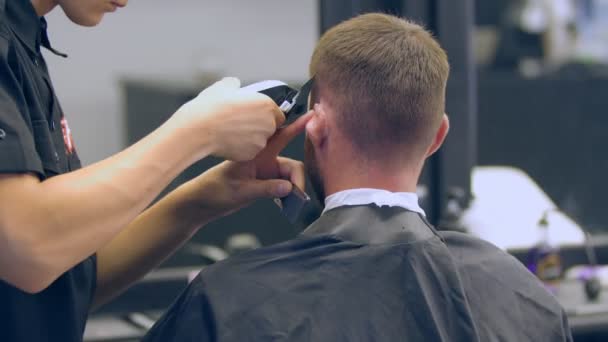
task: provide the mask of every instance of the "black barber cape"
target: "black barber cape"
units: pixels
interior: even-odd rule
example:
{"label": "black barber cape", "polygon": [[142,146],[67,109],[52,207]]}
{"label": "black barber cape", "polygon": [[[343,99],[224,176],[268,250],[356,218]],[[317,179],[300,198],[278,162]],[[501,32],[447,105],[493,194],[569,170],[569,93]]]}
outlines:
{"label": "black barber cape", "polygon": [[369,206],[338,207],[325,213],[296,239],[236,256],[204,269],[146,336],[145,341],[329,341],[572,341],[566,317],[559,304],[517,260],[490,244],[464,234],[449,232],[438,233],[418,214],[399,208]]}

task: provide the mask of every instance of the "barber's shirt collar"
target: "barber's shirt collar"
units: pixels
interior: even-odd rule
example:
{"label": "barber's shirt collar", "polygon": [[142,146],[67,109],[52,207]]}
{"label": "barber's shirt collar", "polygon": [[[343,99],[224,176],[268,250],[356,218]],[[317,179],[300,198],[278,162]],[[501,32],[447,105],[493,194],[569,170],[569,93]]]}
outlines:
{"label": "barber's shirt collar", "polygon": [[325,206],[324,213],[332,209],[344,206],[365,205],[374,204],[380,207],[384,206],[393,207],[399,207],[425,215],[424,210],[419,206],[418,197],[415,193],[405,192],[392,192],[380,189],[361,188],[345,190],[335,193],[329,196],[325,199]]}
{"label": "barber's shirt collar", "polygon": [[11,27],[14,32],[22,42],[30,49],[32,53],[40,53],[40,46],[43,46],[53,53],[66,58],[68,56],[56,50],[51,45],[47,33],[47,24],[45,18],[38,16],[30,0],[6,0],[6,5],[7,17]]}

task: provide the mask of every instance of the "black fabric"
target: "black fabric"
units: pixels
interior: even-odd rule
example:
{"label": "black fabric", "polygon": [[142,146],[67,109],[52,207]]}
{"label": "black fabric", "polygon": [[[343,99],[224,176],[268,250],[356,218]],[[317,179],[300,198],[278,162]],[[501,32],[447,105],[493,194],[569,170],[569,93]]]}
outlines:
{"label": "black fabric", "polygon": [[58,100],[55,95],[45,61],[40,50],[43,33],[41,21],[36,15],[30,1],[26,0],[2,1],[0,11],[0,130],[0,173],[21,173],[28,172],[35,173],[42,179],[81,167],[77,153],[66,151],[62,122],[64,116]]}
{"label": "black fabric", "polygon": [[558,303],[527,270],[512,257],[490,244],[460,233],[438,233],[418,214],[397,208],[358,206],[333,209],[323,215],[295,240],[236,256],[204,269],[144,338],[146,342],[165,341],[406,341],[572,341],[565,314]]}
{"label": "black fabric", "polygon": [[[76,151],[67,148],[62,124],[64,116],[54,92],[45,61],[40,50],[41,42],[46,33],[29,0],[0,0],[0,173],[33,173],[43,180],[79,168],[80,164]],[[96,280],[96,259],[94,254],[64,274],[45,290],[37,294],[28,294],[0,280],[0,341],[81,341],[90,304],[94,292]]]}

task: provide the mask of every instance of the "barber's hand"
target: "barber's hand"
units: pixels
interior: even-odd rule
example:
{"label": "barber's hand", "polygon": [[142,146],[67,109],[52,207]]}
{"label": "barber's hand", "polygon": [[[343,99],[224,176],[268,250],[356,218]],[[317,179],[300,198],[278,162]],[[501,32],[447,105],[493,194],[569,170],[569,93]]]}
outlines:
{"label": "barber's hand", "polygon": [[310,113],[303,116],[288,126],[279,130],[268,142],[267,146],[253,160],[245,162],[224,162],[212,168],[184,185],[187,190],[188,203],[194,204],[192,211],[199,213],[208,220],[215,219],[229,214],[248,205],[257,199],[283,197],[289,194],[292,188],[292,183],[302,189],[305,185],[305,176],[304,167],[301,162],[286,158],[278,157],[278,153],[296,136],[304,130],[306,124],[311,117]]}
{"label": "barber's hand", "polygon": [[179,125],[181,134],[185,134],[185,139],[200,139],[201,143],[200,157],[210,154],[230,160],[239,161],[247,161],[252,159],[265,147],[268,140],[285,121],[285,117],[274,101],[267,96],[259,93],[240,89],[240,81],[236,78],[224,78],[201,92],[197,97],[183,105],[174,115],[171,119]]}

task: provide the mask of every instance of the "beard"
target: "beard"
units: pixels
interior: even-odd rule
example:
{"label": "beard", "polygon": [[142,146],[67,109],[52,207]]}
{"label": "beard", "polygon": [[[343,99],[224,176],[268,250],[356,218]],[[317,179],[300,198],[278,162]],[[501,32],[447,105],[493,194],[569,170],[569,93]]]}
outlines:
{"label": "beard", "polygon": [[314,147],[307,136],[305,139],[304,157],[304,161],[305,169],[311,184],[314,193],[320,202],[323,207],[324,205],[325,195],[325,191],[321,174],[318,165],[317,159],[314,151]]}

